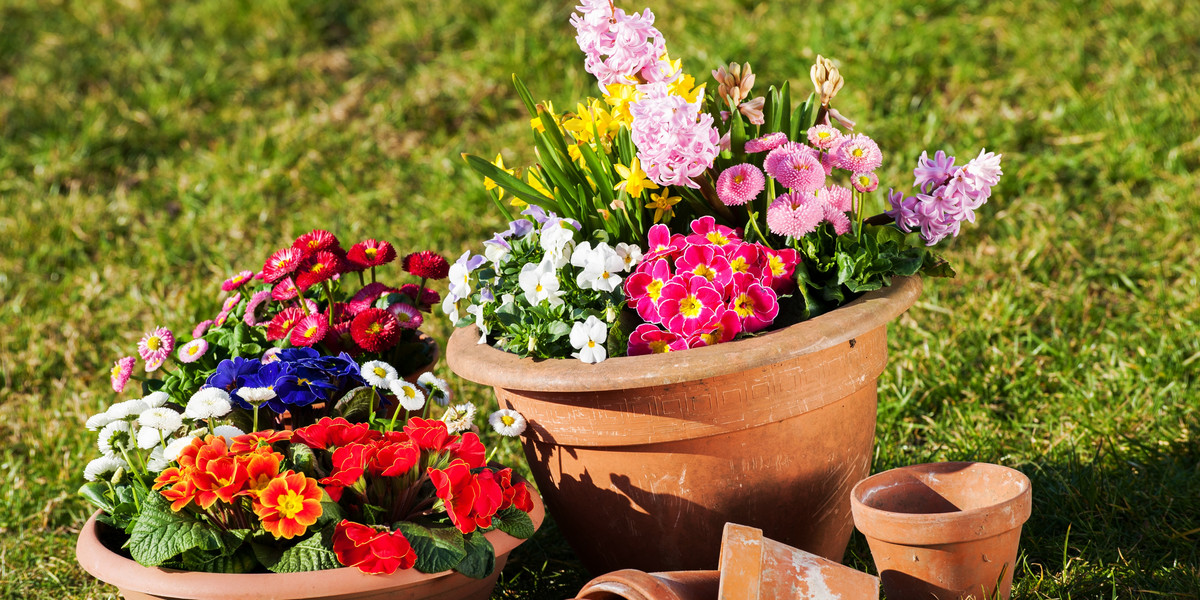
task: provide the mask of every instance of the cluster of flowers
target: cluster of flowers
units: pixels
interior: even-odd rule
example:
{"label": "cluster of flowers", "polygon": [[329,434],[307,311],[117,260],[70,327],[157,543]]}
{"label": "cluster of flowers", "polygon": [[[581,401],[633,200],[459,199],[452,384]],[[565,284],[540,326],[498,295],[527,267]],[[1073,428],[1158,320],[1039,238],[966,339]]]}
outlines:
{"label": "cluster of flowers", "polygon": [[716,224],[712,217],[704,217],[691,222],[691,235],[671,234],[665,225],[656,225],[650,229],[650,246],[644,260],[627,280],[625,286],[628,302],[646,322],[638,326],[629,337],[628,355],[636,355],[674,351],[731,341],[739,334],[759,331],[772,324],[779,312],[778,296],[795,288],[793,273],[799,259],[794,249],[773,250],[763,245],[742,241],[740,231]]}
{"label": "cluster of flowers", "polygon": [[[640,262],[643,252],[636,246],[624,243],[611,246],[605,242],[576,242],[581,225],[576,221],[563,218],[531,205],[522,214],[531,218],[512,221],[507,229],[484,242],[484,254],[473,256],[466,253],[451,268],[450,290],[442,307],[452,320],[460,321],[459,303],[466,300],[470,304],[464,309],[481,331],[480,343],[486,343],[488,336],[494,336],[502,346],[536,356],[546,343],[566,336],[574,351],[572,355],[586,362],[597,362],[606,359],[607,332],[624,300],[622,289],[623,276]],[[562,323],[557,336],[545,326],[556,321]],[[496,312],[516,314],[515,318],[503,321]]]}
{"label": "cluster of flowers", "polygon": [[610,0],[582,0],[582,4],[575,8],[583,14],[572,14],[570,21],[577,31],[576,42],[585,54],[585,70],[597,78],[602,90],[613,84],[629,84],[671,81],[675,75],[666,56],[665,38],[653,25],[655,15],[647,8],[642,13],[626,14],[624,10],[615,8]]}
{"label": "cluster of flowers", "polygon": [[888,200],[892,208],[887,214],[893,218],[900,229],[906,233],[918,229],[922,238],[930,247],[946,237],[958,236],[962,221],[974,222],[974,212],[984,205],[991,196],[992,187],[997,184],[1002,173],[1000,164],[1001,156],[983,149],[977,157],[960,166],[955,166],[955,158],[938,150],[932,159],[923,152],[914,171],[915,180],[914,185],[920,192],[907,198],[901,191],[889,190]]}

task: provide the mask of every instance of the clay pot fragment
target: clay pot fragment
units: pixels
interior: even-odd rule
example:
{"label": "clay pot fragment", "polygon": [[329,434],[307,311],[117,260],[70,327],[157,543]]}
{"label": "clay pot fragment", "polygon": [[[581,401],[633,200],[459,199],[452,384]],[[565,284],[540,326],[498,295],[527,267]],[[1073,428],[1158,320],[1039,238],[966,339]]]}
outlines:
{"label": "clay pot fragment", "polygon": [[866,536],[888,600],[944,600],[1009,598],[1022,525],[1031,515],[1032,497],[1030,480],[1022,473],[999,465],[970,462],[948,462],[908,466],[880,473],[857,483],[850,496],[855,526]]}

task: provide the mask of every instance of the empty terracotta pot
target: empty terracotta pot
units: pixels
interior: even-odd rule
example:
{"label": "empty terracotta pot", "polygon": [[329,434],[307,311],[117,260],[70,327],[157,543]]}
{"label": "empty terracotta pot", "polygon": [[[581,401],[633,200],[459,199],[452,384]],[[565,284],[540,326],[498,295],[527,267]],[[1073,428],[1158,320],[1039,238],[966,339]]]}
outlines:
{"label": "empty terracotta pot", "polygon": [[[414,569],[399,571],[391,575],[369,575],[352,568],[293,573],[229,574],[195,572],[144,566],[109,549],[101,540],[102,530],[108,527],[98,523],[94,514],[85,524],[77,540],[76,557],[82,568],[98,579],[117,587],[121,595],[128,600],[181,599],[208,600],[365,600],[369,599],[422,600],[487,600],[511,551],[523,541],[495,529],[485,534],[496,552],[496,567],[490,575],[482,579],[474,579],[452,571],[424,575]],[[531,489],[534,510],[529,514],[536,528],[541,526],[545,513],[540,496]]]}
{"label": "empty terracotta pot", "polygon": [[576,600],[716,600],[718,591],[720,573],[714,570],[702,571],[687,571],[656,573],[648,573],[636,570],[620,570],[597,577],[589,582],[579,593]]}
{"label": "empty terracotta pot", "polygon": [[975,599],[1009,598],[1022,525],[1031,515],[1032,498],[1030,481],[1024,474],[1009,468],[986,463],[951,462],[916,465],[890,470],[865,479],[855,486],[851,498],[855,526],[866,536],[888,600]]}
{"label": "empty terracotta pot", "polygon": [[728,522],[725,529],[721,552],[718,600],[829,600],[841,598],[859,600],[879,600],[879,579],[835,562],[763,537],[761,530]]}
{"label": "empty terracotta pot", "polygon": [[920,278],[894,278],[892,286],[867,294],[844,307],[811,320],[745,340],[679,352],[609,359],[593,366],[574,360],[526,360],[478,342],[478,329],[464,327],[451,335],[446,354],[449,367],[462,378],[494,387],[499,403],[522,413],[529,422],[523,445],[536,481],[567,540],[593,574],[629,568],[652,572],[715,569],[724,523],[733,521],[761,528],[769,538],[840,562],[852,531],[848,499],[851,486],[869,472],[875,428],[877,378],[887,364],[886,325],[913,304],[921,289]]}

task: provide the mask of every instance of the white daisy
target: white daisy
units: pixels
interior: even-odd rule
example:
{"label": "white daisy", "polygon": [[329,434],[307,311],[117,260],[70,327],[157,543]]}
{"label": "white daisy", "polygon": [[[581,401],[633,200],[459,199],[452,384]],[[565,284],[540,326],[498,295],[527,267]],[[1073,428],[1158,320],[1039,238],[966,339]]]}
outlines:
{"label": "white daisy", "polygon": [[508,409],[501,409],[489,415],[489,422],[493,429],[502,436],[513,437],[519,436],[525,431],[527,424],[526,420],[521,414],[514,410]]}
{"label": "white daisy", "polygon": [[277,396],[276,392],[272,388],[266,387],[242,387],[236,391],[236,394],[244,401],[254,406],[259,406]]}
{"label": "white daisy", "polygon": [[167,469],[170,465],[170,461],[167,461],[164,457],[164,450],[162,446],[158,446],[152,451],[147,460],[146,466],[149,471],[158,473]]}
{"label": "white daisy", "polygon": [[227,414],[232,410],[232,406],[229,395],[224,389],[210,387],[201,389],[193,395],[186,405],[185,415],[191,419],[198,420],[221,417]]}
{"label": "white daisy", "polygon": [[470,429],[476,412],[475,406],[469,403],[465,403],[452,407],[444,413],[441,420],[447,424],[447,428],[450,433],[457,433]]}
{"label": "white daisy", "polygon": [[418,377],[417,383],[426,394],[441,406],[447,406],[452,398],[452,394],[448,383],[444,380],[437,377],[431,372],[427,372]]}
{"label": "white daisy", "polygon": [[213,434],[217,436],[224,437],[227,441],[231,441],[235,437],[246,434],[245,432],[235,426],[229,425],[219,425],[214,427]]}
{"label": "white daisy", "polygon": [[95,481],[101,478],[115,472],[119,469],[126,467],[127,463],[123,459],[113,456],[105,455],[91,461],[85,466],[84,473],[84,479],[90,482]]}
{"label": "white daisy", "polygon": [[168,461],[175,461],[184,448],[191,444],[193,440],[198,438],[192,436],[187,436],[169,441],[164,450],[163,454],[163,458]]}
{"label": "white daisy", "polygon": [[160,391],[155,391],[141,399],[144,402],[151,408],[156,408],[164,406],[169,401],[169,397],[167,393]]}
{"label": "white daisy", "polygon": [[141,427],[136,434],[136,440],[138,448],[143,449],[150,449],[160,445],[163,441],[164,435],[160,430],[148,427]]}
{"label": "white daisy", "polygon": [[87,419],[86,424],[87,429],[93,431],[97,431],[114,420],[105,412],[91,416]]}
{"label": "white daisy", "polygon": [[398,377],[396,369],[386,362],[374,360],[363,363],[360,371],[362,376],[367,383],[377,388],[388,389],[391,385]]}
{"label": "white daisy", "polygon": [[105,454],[119,454],[123,447],[131,445],[131,427],[129,422],[122,420],[116,420],[104,426],[99,432],[97,445],[100,451]]}
{"label": "white daisy", "polygon": [[140,414],[138,418],[138,425],[144,428],[152,428],[163,431],[165,433],[171,433],[179,429],[182,425],[182,415],[171,408],[161,407],[147,409]]}
{"label": "white daisy", "polygon": [[422,409],[425,404],[425,394],[415,386],[407,381],[402,379],[397,379],[390,385],[390,390],[396,397],[403,408],[409,411],[417,411]]}
{"label": "white daisy", "polygon": [[119,420],[138,415],[143,411],[150,407],[143,401],[138,399],[121,402],[112,405],[106,412],[109,418],[114,421]]}

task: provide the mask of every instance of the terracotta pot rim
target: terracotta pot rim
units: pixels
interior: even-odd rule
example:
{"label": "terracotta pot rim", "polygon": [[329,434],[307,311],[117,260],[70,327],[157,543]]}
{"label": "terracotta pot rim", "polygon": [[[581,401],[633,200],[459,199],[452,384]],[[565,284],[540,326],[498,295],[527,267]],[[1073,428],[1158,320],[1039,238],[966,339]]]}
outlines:
{"label": "terracotta pot rim", "polygon": [[[990,463],[970,461],[948,461],[903,466],[873,475],[857,483],[851,491],[850,498],[855,527],[867,537],[898,544],[911,545],[934,545],[984,539],[1021,527],[1031,514],[1032,504],[1032,484],[1026,475],[1012,468]],[[863,497],[867,489],[904,471],[926,472],[934,468],[963,468],[977,466],[998,473],[1015,476],[1020,488],[1015,495],[990,505],[954,512],[932,513],[909,513],[889,511],[873,507],[863,502]]]}
{"label": "terracotta pot rim", "polygon": [[500,388],[542,392],[605,391],[667,385],[707,377],[714,377],[770,365],[841,344],[888,323],[909,308],[920,294],[923,282],[919,276],[893,278],[892,285],[865,294],[847,305],[813,319],[758,336],[734,342],[680,352],[645,356],[612,358],[597,364],[585,365],[573,359],[538,360],[520,357],[478,342],[479,332],[475,326],[456,329],[447,344],[446,359],[452,371],[469,381]]}
{"label": "terracotta pot rim", "polygon": [[[238,598],[284,597],[298,600],[409,587],[457,574],[453,571],[426,574],[410,568],[390,575],[368,575],[353,567],[293,573],[266,573],[238,574],[206,573],[145,566],[109,550],[97,536],[97,517],[101,511],[96,510],[80,531],[76,546],[76,559],[83,569],[101,581],[125,589],[152,594],[165,593],[176,598],[211,598],[211,595],[188,593],[188,590],[215,587],[214,581],[223,581],[225,589],[238,589]],[[499,530],[491,530],[484,535],[492,544],[498,557],[508,554],[526,540],[515,538]],[[536,531],[545,519],[545,507],[538,492],[527,483],[534,507],[530,514]]]}

